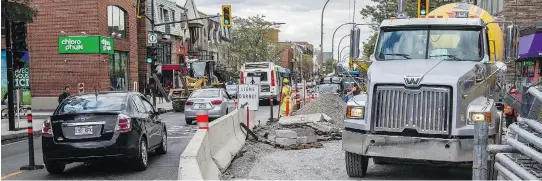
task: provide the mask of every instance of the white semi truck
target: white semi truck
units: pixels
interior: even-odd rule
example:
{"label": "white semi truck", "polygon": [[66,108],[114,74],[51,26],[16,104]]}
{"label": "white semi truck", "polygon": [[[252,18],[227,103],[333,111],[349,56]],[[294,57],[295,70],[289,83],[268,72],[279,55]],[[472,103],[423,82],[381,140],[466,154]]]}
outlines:
{"label": "white semi truck", "polygon": [[498,103],[497,92],[499,88],[496,77],[503,74],[499,67],[503,67],[503,62],[517,57],[517,27],[513,25],[506,25],[504,36],[495,19],[481,16],[479,12],[489,14],[482,9],[468,4],[457,3],[448,5],[450,11],[440,12],[447,15],[446,19],[437,13],[424,18],[395,18],[385,20],[381,23],[377,42],[368,72],[367,93],[355,97],[348,102],[347,117],[344,123],[345,129],[342,140],[345,153],[347,175],[354,177],[362,177],[366,175],[369,157],[376,163],[402,162],[439,165],[450,165],[473,164],[473,140],[474,130],[473,119],[485,119],[490,123],[489,132],[490,140],[499,139],[499,127],[501,120],[501,114],[496,107]]}

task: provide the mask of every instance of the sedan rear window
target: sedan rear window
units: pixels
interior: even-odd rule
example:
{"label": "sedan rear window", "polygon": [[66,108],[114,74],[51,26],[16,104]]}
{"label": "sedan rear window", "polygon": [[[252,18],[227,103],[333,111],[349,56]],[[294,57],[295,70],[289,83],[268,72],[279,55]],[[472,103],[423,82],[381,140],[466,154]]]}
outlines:
{"label": "sedan rear window", "polygon": [[58,110],[58,114],[69,113],[74,113],[95,112],[101,112],[120,111],[124,109],[125,96],[111,96],[97,95],[99,96],[91,95],[85,95],[83,96],[77,96],[64,101],[62,105],[60,105],[60,109]]}
{"label": "sedan rear window", "polygon": [[219,97],[219,90],[198,90],[193,92],[190,97],[193,98],[212,98]]}

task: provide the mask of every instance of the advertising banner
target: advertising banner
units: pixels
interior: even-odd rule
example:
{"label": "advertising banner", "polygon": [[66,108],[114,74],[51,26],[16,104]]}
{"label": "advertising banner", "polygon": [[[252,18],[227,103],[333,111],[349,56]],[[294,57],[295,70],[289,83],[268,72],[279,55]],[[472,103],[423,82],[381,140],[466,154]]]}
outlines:
{"label": "advertising banner", "polygon": [[[31,105],[30,77],[29,66],[29,59],[28,52],[24,52],[24,54],[20,60],[14,60],[14,80],[15,78],[14,85],[15,89],[19,89],[20,91],[21,100],[20,104],[25,105]],[[2,50],[1,60],[2,58],[2,99],[7,93],[7,63],[6,52]],[[16,92],[13,93],[16,94]]]}

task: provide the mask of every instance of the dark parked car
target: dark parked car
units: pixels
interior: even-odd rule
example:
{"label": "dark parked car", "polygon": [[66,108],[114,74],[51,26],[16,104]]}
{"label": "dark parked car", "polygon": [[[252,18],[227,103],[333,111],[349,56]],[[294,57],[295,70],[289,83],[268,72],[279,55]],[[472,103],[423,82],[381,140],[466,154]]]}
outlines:
{"label": "dark parked car", "polygon": [[163,108],[156,109],[143,94],[135,92],[100,92],[73,96],[66,99],[59,105],[51,117],[44,121],[42,131],[42,144],[43,158],[47,171],[52,174],[62,173],[67,163],[109,159],[118,159],[127,160],[136,170],[146,170],[148,162],[148,151],[154,151],[159,154],[165,154],[167,150],[167,131],[165,123],[161,119],[160,114],[166,112]]}

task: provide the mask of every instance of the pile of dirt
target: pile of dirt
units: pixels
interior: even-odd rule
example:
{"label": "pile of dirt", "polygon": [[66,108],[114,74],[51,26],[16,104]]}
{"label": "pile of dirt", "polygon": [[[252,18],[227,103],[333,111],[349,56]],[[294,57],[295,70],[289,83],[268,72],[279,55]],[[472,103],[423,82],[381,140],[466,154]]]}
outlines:
{"label": "pile of dirt", "polygon": [[293,113],[293,115],[307,115],[317,113],[321,113],[325,114],[331,118],[330,122],[334,124],[334,127],[338,128],[342,128],[346,113],[347,105],[341,97],[337,95],[333,94],[321,94],[318,98],[305,105],[298,110]]}

